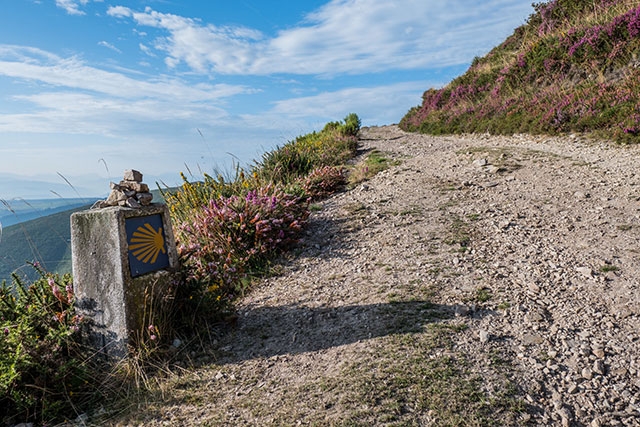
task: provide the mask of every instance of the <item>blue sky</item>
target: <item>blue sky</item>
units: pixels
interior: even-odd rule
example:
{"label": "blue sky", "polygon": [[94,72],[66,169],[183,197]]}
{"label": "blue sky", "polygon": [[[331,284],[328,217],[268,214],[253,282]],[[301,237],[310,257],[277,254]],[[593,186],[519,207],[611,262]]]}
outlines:
{"label": "blue sky", "polygon": [[431,87],[441,87],[465,71],[474,57],[484,55],[526,21],[532,10],[530,0],[439,0],[229,1],[149,0],[4,0],[0,5],[0,199],[54,197],[101,196],[107,193],[109,182],[121,179],[123,169],[140,169],[147,183],[180,184],[179,172],[190,170],[196,179],[215,170],[229,170],[234,159],[245,164],[278,145],[355,111],[366,125],[396,124],[409,108],[420,103],[423,91]]}

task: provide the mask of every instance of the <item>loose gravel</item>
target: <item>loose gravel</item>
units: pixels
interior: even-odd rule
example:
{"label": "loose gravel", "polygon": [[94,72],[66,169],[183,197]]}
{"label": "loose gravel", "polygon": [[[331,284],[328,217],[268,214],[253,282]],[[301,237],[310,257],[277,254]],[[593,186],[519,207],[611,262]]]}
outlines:
{"label": "loose gravel", "polygon": [[[494,419],[495,425],[640,426],[640,202],[639,148],[586,140],[580,136],[556,137],[517,135],[506,137],[479,135],[438,137],[405,133],[394,125],[361,129],[361,157],[376,148],[396,164],[354,188],[320,203],[296,255],[285,261],[282,273],[259,284],[240,303],[236,328],[221,337],[212,363],[206,363],[168,388],[173,398],[142,409],[135,419],[149,425],[177,425],[196,420],[214,425],[445,425],[452,420],[432,411],[421,412],[407,402],[388,423],[362,402],[357,418],[352,417],[356,398],[338,397],[338,381],[360,364],[371,364],[396,332],[416,337],[429,324],[437,323],[457,331],[446,336],[447,344],[434,349],[434,356],[464,361],[467,374],[475,378],[489,397],[506,389],[522,404],[511,419]],[[297,402],[292,408],[288,398],[293,395]]]}

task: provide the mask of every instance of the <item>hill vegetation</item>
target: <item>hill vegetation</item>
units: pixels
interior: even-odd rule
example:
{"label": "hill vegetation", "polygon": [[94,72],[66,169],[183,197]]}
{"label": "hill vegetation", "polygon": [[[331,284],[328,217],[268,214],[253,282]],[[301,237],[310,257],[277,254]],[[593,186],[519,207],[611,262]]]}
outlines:
{"label": "hill vegetation", "polygon": [[2,237],[0,241],[0,281],[5,280],[10,281],[12,273],[16,273],[25,282],[35,281],[40,275],[27,263],[36,262],[48,271],[59,273],[71,273],[70,227],[69,218],[72,213],[90,207],[84,206],[7,227],[2,230]]}
{"label": "hill vegetation", "polygon": [[475,58],[467,72],[441,89],[429,89],[424,93],[422,104],[411,109],[401,121],[400,125],[403,130],[435,134],[454,133],[478,133],[511,134],[515,133],[548,134],[583,132],[624,143],[640,142],[640,2],[625,0],[555,0],[550,2],[534,4],[535,13],[507,39],[482,58]]}

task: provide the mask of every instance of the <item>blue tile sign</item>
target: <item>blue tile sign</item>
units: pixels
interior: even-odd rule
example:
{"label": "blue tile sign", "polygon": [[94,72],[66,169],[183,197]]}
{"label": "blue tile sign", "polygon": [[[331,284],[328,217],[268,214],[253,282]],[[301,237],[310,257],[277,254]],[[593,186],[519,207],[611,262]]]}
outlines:
{"label": "blue tile sign", "polygon": [[128,254],[131,276],[135,277],[169,267],[169,260],[163,228],[162,216],[159,214],[146,216],[127,218],[125,221],[125,225],[128,247]]}

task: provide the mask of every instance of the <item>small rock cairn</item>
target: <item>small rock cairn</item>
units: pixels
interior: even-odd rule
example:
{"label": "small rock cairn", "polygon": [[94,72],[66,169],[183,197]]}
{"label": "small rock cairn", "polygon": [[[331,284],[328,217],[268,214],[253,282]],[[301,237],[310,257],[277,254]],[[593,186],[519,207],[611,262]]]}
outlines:
{"label": "small rock cairn", "polygon": [[96,202],[93,208],[102,208],[114,206],[118,206],[134,208],[139,208],[150,205],[153,198],[153,196],[149,191],[148,185],[142,182],[143,174],[136,170],[126,170],[122,181],[118,184],[111,182],[110,185],[111,191],[107,199]]}

